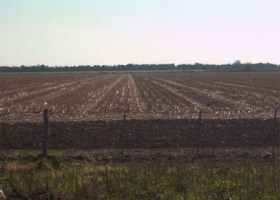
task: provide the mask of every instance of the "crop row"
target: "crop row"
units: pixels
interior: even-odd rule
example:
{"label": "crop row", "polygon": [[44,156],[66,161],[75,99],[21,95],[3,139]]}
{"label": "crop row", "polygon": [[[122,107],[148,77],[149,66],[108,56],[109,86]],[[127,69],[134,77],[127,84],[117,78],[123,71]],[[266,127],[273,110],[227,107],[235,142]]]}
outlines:
{"label": "crop row", "polygon": [[104,119],[109,120],[115,120],[125,111],[129,112],[130,119],[157,118],[177,118],[193,112],[203,111],[208,114],[209,119],[216,113],[215,117],[240,118],[246,118],[246,114],[252,117],[265,118],[261,111],[272,111],[280,108],[280,81],[278,72],[223,72],[163,73],[153,72],[155,73],[109,73],[97,74],[93,73],[75,74],[29,74],[25,75],[5,74],[1,74],[0,101],[0,120],[4,122],[28,121],[30,122],[41,121],[43,109],[48,108],[54,121],[65,121],[98,120]]}

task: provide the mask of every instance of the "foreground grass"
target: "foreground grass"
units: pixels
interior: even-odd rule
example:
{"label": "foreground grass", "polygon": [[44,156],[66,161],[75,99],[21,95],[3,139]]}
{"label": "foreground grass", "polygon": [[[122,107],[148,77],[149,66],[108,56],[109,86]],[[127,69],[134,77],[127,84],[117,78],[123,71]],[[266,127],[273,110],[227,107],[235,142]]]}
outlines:
{"label": "foreground grass", "polygon": [[100,167],[76,164],[72,162],[64,162],[62,154],[54,154],[47,159],[35,157],[31,155],[27,156],[24,161],[15,161],[8,163],[2,163],[0,174],[0,187],[5,193],[8,198],[15,199],[176,199],[223,199],[232,198],[233,200],[240,199],[280,199],[280,166],[276,163],[259,163],[248,161],[234,163],[218,162],[220,163],[208,162],[202,162],[189,164],[171,165],[164,162],[159,162],[147,164],[137,164],[133,163],[117,166],[104,166]]}

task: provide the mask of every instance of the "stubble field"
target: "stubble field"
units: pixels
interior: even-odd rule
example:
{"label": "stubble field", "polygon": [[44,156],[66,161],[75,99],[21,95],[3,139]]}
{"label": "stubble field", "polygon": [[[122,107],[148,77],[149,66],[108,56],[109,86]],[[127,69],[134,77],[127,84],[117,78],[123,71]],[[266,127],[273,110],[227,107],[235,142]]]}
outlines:
{"label": "stubble field", "polygon": [[[275,110],[280,109],[280,72],[153,72],[151,73],[107,73],[15,74],[1,74],[0,112],[2,148],[7,149],[35,149],[41,147],[43,112],[45,108],[49,109],[51,142],[50,147],[56,149],[79,148],[119,148],[122,142],[121,137],[122,131],[126,132],[124,143],[126,148],[174,148],[195,147],[197,139],[198,117],[200,110],[202,113],[201,147],[256,147],[277,145],[278,141],[275,135],[278,122],[273,119]],[[123,130],[123,116],[126,110],[126,122]]]}

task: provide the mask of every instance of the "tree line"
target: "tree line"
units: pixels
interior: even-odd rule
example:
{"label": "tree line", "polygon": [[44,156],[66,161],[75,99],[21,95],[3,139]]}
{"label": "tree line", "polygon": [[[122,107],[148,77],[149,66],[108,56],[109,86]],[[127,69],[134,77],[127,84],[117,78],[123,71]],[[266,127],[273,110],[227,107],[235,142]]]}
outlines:
{"label": "tree line", "polygon": [[23,66],[25,65],[17,66],[0,66],[0,72],[62,72],[95,71],[137,71],[146,71],[177,70],[190,70],[213,71],[241,71],[264,70],[280,70],[280,65],[273,64],[269,63],[259,63],[255,64],[247,63],[244,64],[238,63],[218,65],[212,64],[206,64],[197,63],[193,64],[181,64],[177,65],[173,64],[140,64],[142,65],[137,64],[117,65],[112,66],[106,65],[97,65],[89,66],[91,65],[68,66],[51,66],[43,65]]}

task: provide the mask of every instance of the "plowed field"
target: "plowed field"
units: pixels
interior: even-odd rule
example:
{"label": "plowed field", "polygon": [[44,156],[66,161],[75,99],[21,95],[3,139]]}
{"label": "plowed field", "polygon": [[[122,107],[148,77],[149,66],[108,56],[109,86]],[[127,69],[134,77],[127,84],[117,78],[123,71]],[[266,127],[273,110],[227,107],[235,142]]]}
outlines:
{"label": "plowed field", "polygon": [[[216,138],[221,146],[260,146],[275,143],[275,130],[277,126],[273,120],[274,110],[280,109],[280,72],[174,72],[164,73],[153,72],[151,73],[111,73],[51,74],[1,74],[0,101],[1,140],[3,148],[40,148],[42,114],[44,109],[48,107],[50,114],[50,132],[54,148],[73,148],[77,143],[79,147],[94,148],[119,147],[119,136],[122,125],[123,111],[127,112],[127,125],[125,129],[127,134],[126,141],[126,147],[176,147],[176,145],[190,147],[196,143],[197,122],[198,112],[202,111],[204,125],[203,136],[205,147],[213,143],[209,138]],[[244,129],[237,129],[245,123]],[[64,139],[57,139],[62,135]]]}

